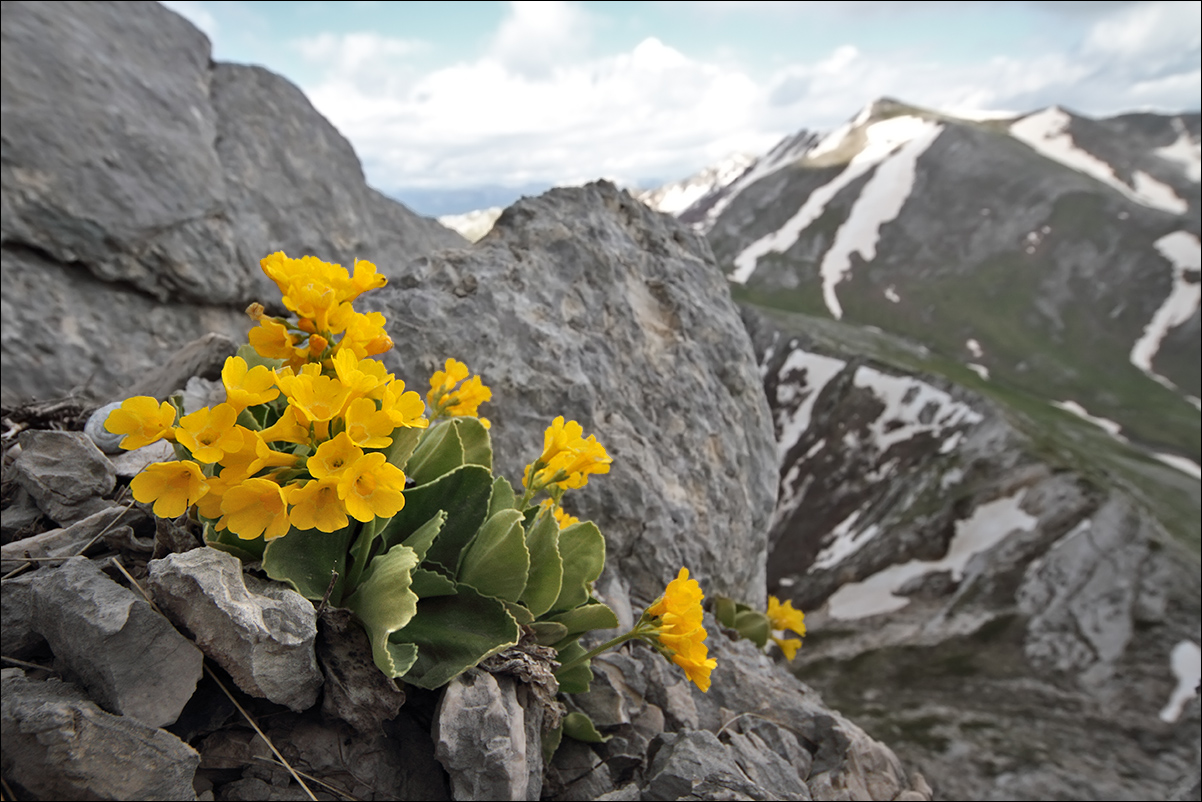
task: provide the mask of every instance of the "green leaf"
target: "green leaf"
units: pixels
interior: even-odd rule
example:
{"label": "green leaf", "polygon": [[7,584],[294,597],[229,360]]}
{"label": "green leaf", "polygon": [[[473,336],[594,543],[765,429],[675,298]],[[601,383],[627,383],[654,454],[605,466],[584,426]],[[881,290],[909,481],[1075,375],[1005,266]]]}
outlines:
{"label": "green leaf", "polygon": [[291,529],[289,533],[266,544],[262,559],[264,571],[272,578],[290,584],[298,593],[311,600],[320,600],[326,595],[333,571],[339,574],[330,598],[336,605],[340,603],[347,572],[347,551],[352,537],[359,526],[359,522],[352,522],[347,526],[329,534],[315,528],[306,530]]}
{"label": "green leaf", "polygon": [[403,545],[398,545],[372,560],[359,587],[346,601],[346,606],[353,611],[367,632],[372,646],[374,662],[390,678],[402,676],[418,658],[418,651],[404,648],[398,650],[390,647],[388,636],[409,624],[418,610],[418,597],[411,588],[413,571],[419,563],[418,555],[411,549]]}
{"label": "green leaf", "polygon": [[387,462],[404,471],[408,462],[420,439],[423,429],[412,427],[397,427],[392,434],[392,443],[382,451],[386,456]]}
{"label": "green leaf", "polygon": [[563,637],[581,634],[588,631],[618,628],[619,623],[615,613],[606,605],[599,603],[594,603],[581,606],[569,611],[548,617],[547,621],[559,623],[565,626],[567,630]]}
{"label": "green leaf", "polygon": [[743,638],[750,640],[761,648],[765,646],[770,635],[770,621],[764,613],[754,610],[748,610],[737,613],[735,627]]}
{"label": "green leaf", "polygon": [[517,498],[512,487],[506,478],[499,475],[493,483],[489,504],[489,517],[501,510],[516,508]]}
{"label": "green leaf", "polygon": [[204,526],[204,539],[206,544],[214,548],[232,554],[244,562],[253,562],[262,560],[263,554],[266,542],[261,536],[252,540],[246,540],[239,537],[227,529],[219,531],[215,529],[212,523],[206,522]]}
{"label": "green leaf", "polygon": [[433,517],[405,539],[402,544],[411,548],[418,554],[419,560],[424,560],[430,547],[441,531],[447,518],[447,513],[440,509]]}
{"label": "green leaf", "polygon": [[534,622],[534,616],[522,603],[504,601],[506,608],[518,623],[522,625],[532,625]]}
{"label": "green leaf", "polygon": [[537,618],[553,607],[561,592],[564,570],[558,547],[559,527],[553,515],[548,511],[536,518],[526,535],[526,543],[530,557],[529,578],[520,598]]}
{"label": "green leaf", "polygon": [[452,423],[456,426],[463,452],[463,463],[479,465],[492,471],[493,455],[489,433],[477,417],[459,417],[454,419]]}
{"label": "green leaf", "polygon": [[563,578],[561,591],[551,610],[556,611],[566,611],[584,604],[589,598],[592,583],[599,577],[604,567],[605,557],[605,541],[600,531],[592,521],[584,521],[561,530],[558,544],[563,566]]}
{"label": "green leaf", "polygon": [[526,545],[521,512],[511,509],[498,512],[487,520],[462,554],[458,571],[457,580],[474,588],[484,594],[512,602],[517,602],[526,586],[530,565],[530,555]]}
{"label": "green leaf", "polygon": [[456,583],[452,580],[435,571],[421,568],[414,568],[411,588],[420,599],[451,595],[456,593]]}
{"label": "green leaf", "polygon": [[548,646],[552,646],[568,636],[568,629],[564,624],[556,622],[546,621],[536,621],[529,625],[537,642],[541,645]]}
{"label": "green leaf", "polygon": [[449,424],[432,426],[427,429],[407,462],[405,474],[419,485],[433,481],[464,464],[464,451],[457,433],[457,427]]}
{"label": "green leaf", "polygon": [[576,711],[567,714],[563,720],[563,734],[576,740],[588,743],[605,743],[613,736],[604,736],[599,733],[590,717],[584,713]]}
{"label": "green leaf", "polygon": [[542,734],[541,743],[544,761],[544,765],[549,765],[562,740],[563,732],[562,723],[561,725]]}
{"label": "green leaf", "polygon": [[238,348],[235,355],[241,357],[247,363],[248,369],[261,365],[266,366],[269,370],[273,370],[284,365],[285,361],[281,359],[271,359],[261,356],[252,346],[247,343]]}
{"label": "green leaf", "polygon": [[[567,671],[559,670],[555,675],[562,693],[567,693],[571,694],[588,692],[593,676],[590,666],[590,660],[585,662]],[[586,650],[574,639],[572,642],[558,649],[558,660],[563,666],[586,654]]]}
{"label": "green leaf", "polygon": [[728,628],[735,628],[736,624],[736,604],[732,599],[722,596],[714,597],[714,614],[718,621],[724,626]]}
{"label": "green leaf", "polygon": [[481,466],[463,466],[439,478],[433,482],[404,491],[405,505],[382,532],[385,548],[404,542],[441,510],[448,516],[440,534],[429,547],[425,559],[439,563],[447,569],[453,569],[457,566],[460,553],[485,521],[493,476]]}
{"label": "green leaf", "polygon": [[500,601],[482,595],[470,587],[460,584],[455,595],[421,599],[417,605],[417,613],[404,628],[390,636],[393,644],[412,643],[418,648],[417,660],[404,678],[406,682],[428,689],[438,688],[487,657],[517,643],[521,634],[519,626]]}

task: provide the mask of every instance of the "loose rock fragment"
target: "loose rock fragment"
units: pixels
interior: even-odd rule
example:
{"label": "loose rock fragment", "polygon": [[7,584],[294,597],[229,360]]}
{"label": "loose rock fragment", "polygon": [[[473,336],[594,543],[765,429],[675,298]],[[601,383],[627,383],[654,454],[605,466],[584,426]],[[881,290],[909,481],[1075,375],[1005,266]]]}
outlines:
{"label": "loose rock fragment", "polygon": [[107,507],[68,527],[46,531],[34,536],[11,542],[0,548],[0,571],[7,573],[20,565],[30,557],[68,557],[75,556],[106,529],[111,532],[117,520],[136,521],[142,517],[142,513],[105,502]]}
{"label": "loose rock fragment", "polygon": [[52,519],[65,527],[110,506],[102,497],[112,491],[115,485],[115,473],[112,465],[84,433],[52,430],[27,430],[18,436],[22,451],[13,464],[15,479],[33,496],[39,507]]}
{"label": "loose rock fragment", "polygon": [[23,787],[30,795],[43,799],[132,799],[195,800],[192,781],[200,760],[200,754],[170,733],[143,724],[128,716],[115,716],[103,711],[72,684],[53,679],[43,682],[29,680],[20,669],[3,669],[2,676],[3,701],[0,722],[3,745],[3,772],[5,777]]}
{"label": "loose rock fragment", "polygon": [[32,628],[45,637],[57,658],[102,707],[156,728],[174,723],[194,691],[203,669],[203,654],[140,596],[112,581],[88,559],[76,556],[55,569],[39,571],[32,585]]}
{"label": "loose rock fragment", "polygon": [[317,648],[325,679],[322,710],[326,715],[346,722],[359,732],[367,734],[383,733],[382,723],[395,717],[405,700],[405,693],[375,665],[370,644],[362,627],[353,621],[349,609],[329,608],[321,614]]}
{"label": "loose rock fragment", "polygon": [[299,712],[314,705],[322,680],[313,649],[317,633],[315,608],[308,600],[282,585],[245,575],[240,560],[216,549],[201,548],[149,562],[149,582],[157,601],[171,620],[192,634],[203,652],[216,661],[245,693],[284,705]]}

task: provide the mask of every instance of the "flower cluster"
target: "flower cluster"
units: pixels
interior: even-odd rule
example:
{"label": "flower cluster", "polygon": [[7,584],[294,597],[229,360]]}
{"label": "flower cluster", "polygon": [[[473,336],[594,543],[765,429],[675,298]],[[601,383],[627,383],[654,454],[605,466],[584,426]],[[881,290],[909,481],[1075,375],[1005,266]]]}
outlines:
{"label": "flower cluster", "polygon": [[661,646],[669,651],[671,660],[683,669],[687,677],[703,691],[708,691],[710,684],[710,673],[717,665],[716,660],[709,658],[707,648],[704,643],[707,633],[702,623],[703,612],[701,605],[704,596],[697,581],[690,579],[688,569],[682,566],[677,577],[669,582],[662,597],[649,606],[643,616],[657,618],[659,622],[656,638]]}
{"label": "flower cluster", "polygon": [[564,491],[582,487],[587,483],[589,474],[608,474],[612,461],[605,449],[591,434],[584,439],[582,426],[575,421],[566,421],[559,415],[545,432],[543,452],[536,461],[526,466],[523,478],[527,501],[541,490],[546,490],[557,504]]}
{"label": "flower cluster", "polygon": [[[778,598],[770,595],[768,605],[767,614],[772,630],[781,632],[790,631],[804,638],[806,631],[804,620],[804,613],[793,608],[791,600],[787,600],[782,604]],[[792,661],[802,642],[799,638],[784,638],[773,634],[771,638],[781,650],[787,660]]]}
{"label": "flower cluster", "polygon": [[[464,363],[451,359],[446,359],[444,370],[434,372],[430,380],[431,388],[426,395],[431,420],[446,417],[478,417],[478,408],[480,404],[491,400],[491,390],[483,384],[479,376],[469,376],[469,370]],[[479,418],[485,428],[491,428],[488,419]]]}
{"label": "flower cluster", "polygon": [[152,464],[130,483],[135,499],[154,504],[155,515],[174,518],[196,503],[200,514],[243,539],[276,539],[294,528],[333,532],[348,525],[350,517],[362,522],[394,516],[404,505],[405,476],[384,454],[398,428],[425,428],[428,424],[423,401],[370,356],[392,347],[379,313],[360,314],[350,305],[361,293],[387,283],[370,262],[357,261],[353,276],[344,268],[309,257],[290,259],[280,252],[261,260],[262,269],[280,288],[285,306],[297,316],[294,321],[266,317],[257,303],[247,311],[259,324],[250,333],[253,367],[241,355],[228,358],[221,373],[227,401],[180,417],[172,404],[145,397],[128,398],[105,422],[109,431],[126,435],[122,447],[135,448],[165,438],[174,442],[181,460]]}

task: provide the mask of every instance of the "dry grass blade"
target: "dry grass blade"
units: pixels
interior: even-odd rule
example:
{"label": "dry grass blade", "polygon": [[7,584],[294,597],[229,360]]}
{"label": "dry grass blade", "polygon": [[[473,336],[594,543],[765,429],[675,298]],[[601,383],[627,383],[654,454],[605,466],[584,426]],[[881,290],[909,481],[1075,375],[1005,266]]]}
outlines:
{"label": "dry grass blade", "polygon": [[7,656],[0,655],[0,660],[6,663],[25,668],[46,671],[53,673],[58,673],[51,667],[43,666],[38,664],[21,660]]}
{"label": "dry grass blade", "polygon": [[[237,700],[206,662],[204,668],[206,674],[213,680],[269,748],[279,761],[285,767],[311,800],[317,802],[317,799],[299,774],[283,756],[249,713]],[[118,559],[114,557],[111,562],[141,594],[152,607],[162,615],[162,612],[150,596],[128,572]]]}
{"label": "dry grass blade", "polygon": [[4,575],[0,580],[7,580],[20,574],[38,562],[66,561],[76,556],[82,556],[102,537],[116,525],[133,506],[137,499],[131,498],[123,510],[85,545],[73,555],[58,557],[25,557],[26,562]]}
{"label": "dry grass blade", "polygon": [[14,802],[17,798],[8,783],[0,777],[0,785],[3,789],[3,798],[6,802],[10,801]]}
{"label": "dry grass blade", "polygon": [[[322,780],[314,776],[298,770],[297,774],[321,786],[330,791],[343,797],[351,802],[362,802],[362,800],[346,791]],[[279,761],[260,756],[255,756],[254,760],[277,766],[281,765]]]}

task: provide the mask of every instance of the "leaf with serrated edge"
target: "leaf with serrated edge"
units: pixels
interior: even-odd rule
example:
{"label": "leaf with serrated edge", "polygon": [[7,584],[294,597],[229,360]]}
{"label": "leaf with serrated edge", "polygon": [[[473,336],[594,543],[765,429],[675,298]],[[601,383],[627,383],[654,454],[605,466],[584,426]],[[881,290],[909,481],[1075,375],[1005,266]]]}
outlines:
{"label": "leaf with serrated edge", "polygon": [[580,634],[589,631],[610,629],[618,627],[619,623],[615,613],[608,606],[599,603],[583,605],[567,612],[550,616],[545,620],[563,624],[567,629],[563,637]]}
{"label": "leaf with serrated edge", "polygon": [[561,591],[551,610],[556,611],[566,611],[585,603],[589,597],[592,583],[599,577],[604,567],[605,557],[605,541],[599,529],[590,520],[568,526],[560,532],[559,550],[563,566],[563,578]]}
{"label": "leaf with serrated edge", "polygon": [[564,624],[550,621],[536,621],[529,625],[537,642],[541,645],[550,646],[563,640],[568,634],[567,628]]}
{"label": "leaf with serrated edge", "polygon": [[418,596],[411,590],[412,574],[419,561],[416,552],[403,545],[399,545],[374,558],[357,590],[346,601],[346,606],[353,611],[368,633],[376,665],[390,678],[402,676],[410,667],[397,665],[393,654],[401,655],[389,648],[389,636],[409,624],[417,612]]}
{"label": "leaf with serrated edge", "polygon": [[489,517],[503,509],[512,509],[516,507],[517,499],[515,492],[506,478],[502,476],[497,476],[493,484],[489,504]]}
{"label": "leaf with serrated edge", "polygon": [[[590,666],[590,660],[585,662],[567,671],[560,671],[555,674],[561,692],[572,694],[588,692],[593,676]],[[563,666],[586,654],[586,650],[576,640],[557,649],[558,655],[558,660]]]}
{"label": "leaf with serrated edge", "polygon": [[558,549],[559,527],[553,515],[548,510],[536,518],[526,535],[526,542],[530,556],[530,567],[528,580],[520,599],[536,617],[543,615],[553,606],[561,591],[564,570]]}
{"label": "leaf with serrated edge", "polygon": [[530,556],[521,524],[522,514],[516,510],[502,510],[487,520],[463,553],[459,566],[457,580],[473,587],[482,593],[510,602],[517,602],[526,586],[530,565]]}
{"label": "leaf with serrated edge", "polygon": [[491,470],[493,458],[490,436],[488,430],[484,428],[479,419],[471,417],[456,418],[453,422],[457,429],[463,453],[463,463],[480,465]]}
{"label": "leaf with serrated edge", "polygon": [[563,723],[563,734],[576,740],[588,743],[605,743],[613,736],[604,736],[598,732],[591,718],[587,714],[577,711],[566,714]]}
{"label": "leaf with serrated edge", "polygon": [[446,511],[447,518],[439,535],[428,549],[424,560],[437,562],[451,571],[457,566],[460,552],[475,534],[486,519],[487,507],[493,481],[490,472],[479,466],[463,466],[430,483],[405,490],[405,505],[382,531],[381,535],[385,548],[402,543],[440,511]]}
{"label": "leaf with serrated edge", "polygon": [[420,599],[451,595],[456,594],[456,583],[438,572],[420,568],[414,568],[411,588]]}
{"label": "leaf with serrated edge", "polygon": [[404,540],[403,544],[411,548],[417,553],[419,560],[424,560],[430,547],[441,531],[447,517],[447,513],[440,509],[433,517]]}
{"label": "leaf with serrated edge", "polygon": [[423,429],[412,427],[397,427],[392,434],[392,443],[382,451],[386,456],[387,462],[404,471],[408,461],[419,441]]}
{"label": "leaf with serrated edge", "polygon": [[423,599],[419,601],[417,613],[408,625],[391,636],[393,643],[414,643],[418,649],[418,660],[405,676],[405,682],[429,689],[438,688],[487,657],[517,643],[521,635],[519,626],[500,601],[480,594],[467,585],[458,585],[456,595]]}

